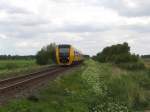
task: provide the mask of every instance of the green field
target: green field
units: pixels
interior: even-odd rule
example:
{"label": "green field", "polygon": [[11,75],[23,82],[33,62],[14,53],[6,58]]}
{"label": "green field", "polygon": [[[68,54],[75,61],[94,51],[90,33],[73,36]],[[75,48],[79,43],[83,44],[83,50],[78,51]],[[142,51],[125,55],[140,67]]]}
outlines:
{"label": "green field", "polygon": [[35,70],[36,69],[40,68],[40,66],[36,64],[35,60],[0,60],[0,77],[1,79],[4,78],[10,77],[16,75],[22,75],[24,73],[28,73]]}
{"label": "green field", "polygon": [[96,62],[92,60],[87,60],[83,66],[72,71],[67,73],[64,75],[50,82],[47,88],[41,89],[38,93],[34,93],[29,97],[11,101],[10,103],[0,108],[0,112],[142,112],[145,110],[150,110],[150,71],[148,70],[131,71],[123,70],[111,64],[103,64]]}

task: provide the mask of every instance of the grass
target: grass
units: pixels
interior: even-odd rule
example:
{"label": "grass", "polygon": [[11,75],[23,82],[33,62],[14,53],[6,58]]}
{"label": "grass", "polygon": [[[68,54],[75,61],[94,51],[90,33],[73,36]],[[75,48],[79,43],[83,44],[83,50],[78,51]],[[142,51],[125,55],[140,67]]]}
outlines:
{"label": "grass", "polygon": [[111,64],[103,64],[96,62],[92,60],[85,61],[85,65],[77,69],[67,73],[61,77],[57,77],[54,81],[50,81],[49,85],[45,88],[42,89],[38,92],[34,94],[27,98],[17,99],[12,101],[8,104],[4,106],[0,107],[0,112],[136,112],[140,112],[150,109],[150,70],[145,70],[133,71],[123,70]]}
{"label": "grass", "polygon": [[150,69],[150,59],[143,59],[144,62],[146,67]]}
{"label": "grass", "polygon": [[31,66],[35,66],[36,65],[35,60],[0,60],[0,70],[8,69],[11,70],[18,68],[21,68]]}
{"label": "grass", "polygon": [[0,77],[1,79],[4,78],[10,77],[16,75],[20,75],[24,73],[30,73],[30,72],[35,70],[39,68],[40,68],[40,66],[36,64],[35,60],[0,60]]}
{"label": "grass", "polygon": [[135,62],[123,63],[117,64],[117,66],[123,69],[130,70],[134,70],[134,71],[138,70],[142,70],[146,68],[146,67],[143,61],[137,61],[139,62]]}
{"label": "grass", "polygon": [[88,96],[89,93],[88,92],[84,93],[90,88],[85,84],[84,84],[85,82],[79,78],[84,68],[83,67],[79,69],[70,73],[67,73],[65,76],[57,78],[55,81],[51,81],[49,85],[46,89],[40,91],[39,93],[33,95],[39,100],[35,100],[37,101],[32,100],[30,100],[34,98],[27,99],[24,99],[13,101],[11,103],[4,107],[1,107],[0,110],[3,112],[44,112],[66,112],[68,111],[83,112],[87,110],[88,110],[86,102],[88,98],[91,99]]}

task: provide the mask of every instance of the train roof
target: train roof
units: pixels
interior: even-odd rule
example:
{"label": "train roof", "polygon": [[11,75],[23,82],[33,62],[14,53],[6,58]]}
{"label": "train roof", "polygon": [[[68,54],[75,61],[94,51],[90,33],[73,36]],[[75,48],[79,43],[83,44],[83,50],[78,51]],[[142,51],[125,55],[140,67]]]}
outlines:
{"label": "train roof", "polygon": [[69,44],[60,44],[59,43],[58,48],[66,48],[73,47],[75,51],[80,53],[81,54],[83,53],[81,51],[77,49],[73,46]]}

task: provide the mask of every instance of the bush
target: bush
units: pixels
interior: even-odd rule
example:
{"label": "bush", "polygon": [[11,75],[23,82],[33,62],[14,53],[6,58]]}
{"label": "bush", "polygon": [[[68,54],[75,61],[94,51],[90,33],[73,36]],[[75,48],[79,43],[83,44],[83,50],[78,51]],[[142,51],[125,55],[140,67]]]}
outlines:
{"label": "bush", "polygon": [[4,63],[4,64],[0,66],[0,70],[9,69],[14,69],[19,67],[19,65],[13,62],[14,63],[10,62],[6,62],[8,63]]}
{"label": "bush", "polygon": [[146,67],[144,66],[143,62],[139,61],[140,59],[138,55],[132,54],[130,52],[130,46],[129,48],[128,43],[124,43],[122,44],[112,45],[112,46],[104,48],[102,51],[103,52],[98,53],[97,55],[92,58],[95,60],[101,62],[107,62],[116,64],[120,67],[132,70],[135,69],[142,69]]}
{"label": "bush", "polygon": [[126,63],[122,63],[118,64],[119,67],[124,69],[133,70],[140,70],[145,69],[145,66],[143,62],[137,61],[139,62],[134,62]]}
{"label": "bush", "polygon": [[55,43],[53,43],[49,45],[45,47],[44,47],[38,52],[36,56],[36,60],[37,64],[42,65],[50,64],[55,62],[55,45],[56,47]]}
{"label": "bush", "polygon": [[98,53],[97,55],[93,57],[94,59],[100,62],[112,62],[118,64],[118,63],[131,62],[137,62],[139,58],[138,56],[133,54],[133,56],[130,52],[130,46],[129,48],[128,43],[124,43],[122,44],[112,45],[112,46],[104,48],[102,51],[103,52]]}

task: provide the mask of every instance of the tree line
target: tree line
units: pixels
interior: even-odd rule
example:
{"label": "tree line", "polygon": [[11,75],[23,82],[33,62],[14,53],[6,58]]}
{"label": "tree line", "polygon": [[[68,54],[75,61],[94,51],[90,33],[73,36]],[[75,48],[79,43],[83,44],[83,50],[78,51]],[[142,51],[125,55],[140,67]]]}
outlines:
{"label": "tree line", "polygon": [[[141,62],[141,58],[150,58],[150,55],[144,55],[140,57],[139,55],[132,54],[130,51],[130,47],[127,42],[122,43],[124,44],[118,44],[106,47],[100,52],[99,52],[94,56],[92,58],[97,61],[103,63],[111,63],[116,64],[123,67],[131,69],[135,69],[135,68],[139,69],[140,68],[144,68],[144,65],[142,61]],[[36,59],[37,64],[42,65],[50,64],[55,63],[56,60],[55,53],[56,44],[55,43],[51,43],[48,45],[43,47],[38,51],[36,55],[23,56],[15,55],[16,56],[8,55],[0,55],[0,60],[17,59]],[[87,59],[91,57],[88,55],[84,55],[85,59]]]}
{"label": "tree line", "polygon": [[[127,42],[122,43],[124,44],[118,44],[106,47],[100,52],[98,53],[94,56],[92,58],[97,61],[103,63],[112,63],[124,68],[135,69],[139,69],[144,68],[144,64],[143,64],[139,55],[132,54],[130,51],[130,47]],[[37,52],[36,59],[37,63],[41,65],[50,64],[55,63],[55,50],[56,44],[54,43],[52,43],[42,48],[41,49],[41,50]],[[89,55],[84,55],[85,59],[86,59],[90,58]]]}
{"label": "tree line", "polygon": [[102,52],[97,53],[97,55],[92,58],[100,62],[109,62],[116,63],[131,62],[137,62],[139,58],[139,56],[134,54],[132,54],[130,52],[130,48],[128,44],[129,43],[124,42],[126,43],[114,45],[107,47],[102,50]]}
{"label": "tree line", "polygon": [[150,55],[142,55],[141,58],[146,59],[150,59]]}
{"label": "tree line", "polygon": [[0,55],[0,60],[8,60],[15,59],[19,60],[17,59],[21,60],[23,59],[26,60],[35,59],[36,56],[34,55],[23,56],[17,55]]}
{"label": "tree line", "polygon": [[141,60],[140,56],[138,55],[132,54],[130,51],[130,47],[127,42],[122,43],[124,44],[118,44],[107,47],[105,47],[102,51],[102,52],[97,53],[96,56],[93,56],[93,59],[99,62],[106,63],[112,63],[117,65],[123,68],[134,69],[141,69],[145,68],[144,65],[144,64]]}

